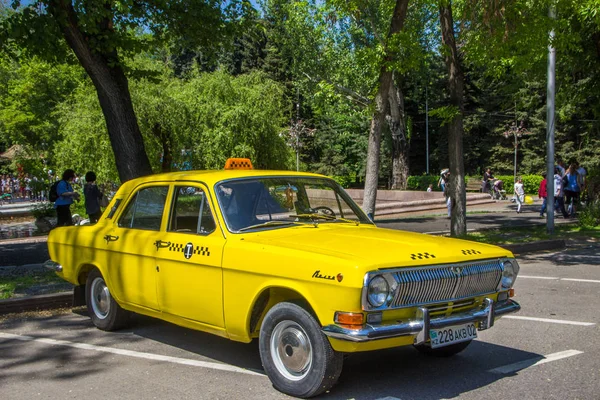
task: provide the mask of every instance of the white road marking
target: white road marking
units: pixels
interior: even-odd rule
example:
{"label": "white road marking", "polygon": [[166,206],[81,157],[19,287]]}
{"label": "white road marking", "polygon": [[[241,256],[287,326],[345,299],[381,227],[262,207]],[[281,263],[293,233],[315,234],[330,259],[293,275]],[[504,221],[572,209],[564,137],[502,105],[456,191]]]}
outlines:
{"label": "white road marking", "polygon": [[501,318],[511,319],[526,320],[551,323],[571,325],[584,326],[593,326],[597,324],[588,322],[583,322],[564,320],[552,319],[532,317],[520,316],[512,316],[508,315]]}
{"label": "white road marking", "polygon": [[529,276],[519,275],[518,278],[531,279],[553,280],[564,281],[584,282],[585,283],[600,283],[600,280],[579,279],[573,278],[548,277],[546,276]]}
{"label": "white road marking", "polygon": [[568,351],[559,352],[548,355],[541,358],[535,358],[518,362],[500,367],[489,370],[487,372],[498,374],[507,374],[511,373],[530,367],[543,364],[549,362],[554,361],[584,353],[582,351],[574,350],[566,350]]}
{"label": "white road marking", "polygon": [[600,283],[600,280],[592,280],[582,279],[564,278],[560,278],[560,280],[567,281],[583,282],[590,283]]}
{"label": "white road marking", "polygon": [[22,341],[28,341],[53,345],[63,346],[86,350],[109,353],[114,354],[145,359],[199,367],[246,374],[258,376],[264,376],[264,375],[253,371],[226,364],[217,363],[167,356],[129,350],[106,347],[74,342],[44,338],[38,338],[29,336],[12,334],[0,332],[0,338],[10,339],[14,339]]}

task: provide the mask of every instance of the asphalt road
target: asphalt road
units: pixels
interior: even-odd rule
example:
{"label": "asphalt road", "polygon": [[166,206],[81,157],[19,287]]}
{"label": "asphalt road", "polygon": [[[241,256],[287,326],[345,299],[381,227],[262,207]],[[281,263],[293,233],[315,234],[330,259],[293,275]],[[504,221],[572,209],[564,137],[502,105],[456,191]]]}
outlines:
{"label": "asphalt road", "polygon": [[[353,355],[347,358],[338,385],[321,398],[368,400],[463,398],[468,399],[598,399],[600,395],[600,292],[600,257],[599,244],[548,254],[530,255],[520,259],[521,273],[516,285],[516,298],[524,308],[512,318],[503,318],[490,330],[479,332],[479,338],[464,352],[452,358],[440,359],[424,356],[410,347]],[[0,398],[13,400],[38,398],[135,399],[276,399],[289,398],[274,390],[263,373],[256,343],[241,344],[141,316],[135,317],[129,329],[111,333],[96,330],[82,309],[62,313],[27,316],[0,321]]]}

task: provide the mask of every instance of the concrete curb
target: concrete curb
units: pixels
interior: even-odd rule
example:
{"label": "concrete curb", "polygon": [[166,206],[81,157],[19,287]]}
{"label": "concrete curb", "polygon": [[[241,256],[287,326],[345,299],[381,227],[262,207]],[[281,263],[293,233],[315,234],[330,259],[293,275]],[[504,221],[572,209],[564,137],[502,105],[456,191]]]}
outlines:
{"label": "concrete curb", "polygon": [[19,313],[29,311],[37,311],[65,307],[69,307],[73,305],[73,292],[62,292],[60,293],[32,296],[21,298],[17,298],[0,300],[0,315],[12,313]]}
{"label": "concrete curb", "polygon": [[561,250],[566,247],[566,243],[564,239],[553,239],[551,240],[546,240],[528,243],[509,244],[500,246],[508,250],[509,250],[515,254],[523,254],[541,251],[556,250]]}

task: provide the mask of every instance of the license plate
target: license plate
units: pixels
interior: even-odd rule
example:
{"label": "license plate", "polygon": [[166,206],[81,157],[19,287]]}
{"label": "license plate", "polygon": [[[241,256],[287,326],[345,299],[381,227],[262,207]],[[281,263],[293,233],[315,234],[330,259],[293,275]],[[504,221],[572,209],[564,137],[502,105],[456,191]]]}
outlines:
{"label": "license plate", "polygon": [[469,324],[450,326],[437,329],[430,329],[430,340],[432,349],[445,346],[470,340],[477,338],[477,330],[474,323],[467,323]]}

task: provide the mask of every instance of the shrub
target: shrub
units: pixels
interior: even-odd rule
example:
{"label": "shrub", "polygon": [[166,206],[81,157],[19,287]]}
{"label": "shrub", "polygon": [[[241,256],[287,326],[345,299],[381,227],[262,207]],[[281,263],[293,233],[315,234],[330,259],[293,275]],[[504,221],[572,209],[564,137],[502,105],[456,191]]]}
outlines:
{"label": "shrub", "polygon": [[331,178],[334,180],[344,188],[349,188],[352,183],[354,182],[355,178],[351,176],[332,176]]}
{"label": "shrub", "polygon": [[56,214],[53,203],[49,202],[42,202],[37,204],[32,208],[31,213],[36,219],[38,219],[46,217],[54,217]]}
{"label": "shrub", "polygon": [[592,228],[600,225],[600,200],[594,200],[585,205],[578,213],[578,219],[579,225],[585,228]]}
{"label": "shrub", "polygon": [[407,182],[407,190],[426,191],[429,185],[432,184],[434,191],[441,191],[441,188],[437,186],[438,181],[440,176],[434,175],[422,175],[420,176],[409,176]]}
{"label": "shrub", "polygon": [[[543,177],[539,175],[520,175],[523,181],[524,189],[526,194],[537,194],[540,184],[543,179]],[[507,194],[514,194],[514,175],[495,175],[495,179],[499,179],[503,181],[503,189],[506,190]]]}

